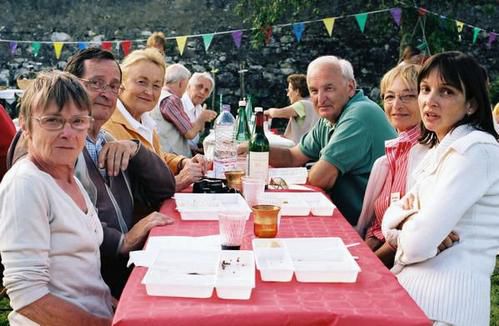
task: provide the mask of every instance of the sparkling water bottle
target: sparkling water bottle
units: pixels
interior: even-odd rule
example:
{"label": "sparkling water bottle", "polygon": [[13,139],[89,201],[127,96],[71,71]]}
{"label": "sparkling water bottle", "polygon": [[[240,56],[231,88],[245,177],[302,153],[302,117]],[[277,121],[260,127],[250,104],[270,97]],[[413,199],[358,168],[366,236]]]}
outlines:
{"label": "sparkling water bottle", "polygon": [[236,121],[230,110],[230,105],[223,105],[223,110],[215,122],[215,147],[213,167],[216,178],[225,178],[224,172],[226,171],[235,170],[237,165],[237,144],[235,138],[235,133]]}

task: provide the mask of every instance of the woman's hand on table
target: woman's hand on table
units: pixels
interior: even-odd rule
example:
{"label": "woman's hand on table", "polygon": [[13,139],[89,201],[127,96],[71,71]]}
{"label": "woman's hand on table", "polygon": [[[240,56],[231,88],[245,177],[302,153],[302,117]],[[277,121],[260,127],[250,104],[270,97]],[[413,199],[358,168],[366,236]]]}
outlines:
{"label": "woman's hand on table", "polygon": [[117,176],[119,172],[127,169],[129,161],[138,151],[138,143],[130,140],[123,140],[121,141],[114,141],[106,143],[102,148],[99,155],[98,162],[100,168],[106,168],[108,175],[113,176]]}
{"label": "woman's hand on table", "polygon": [[163,214],[159,212],[152,212],[152,213],[143,218],[132,227],[125,235],[122,244],[120,248],[120,253],[126,254],[134,250],[140,249],[145,241],[149,232],[153,227],[166,225],[174,223],[174,219]]}

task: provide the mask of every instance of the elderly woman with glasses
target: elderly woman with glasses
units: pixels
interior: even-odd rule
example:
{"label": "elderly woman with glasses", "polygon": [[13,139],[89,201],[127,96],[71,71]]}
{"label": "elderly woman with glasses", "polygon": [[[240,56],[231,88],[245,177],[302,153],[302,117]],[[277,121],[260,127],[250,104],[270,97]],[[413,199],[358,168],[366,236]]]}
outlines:
{"label": "elderly woman with glasses", "polygon": [[381,157],[374,163],[364,198],[363,207],[357,227],[361,235],[369,246],[383,262],[387,267],[392,265],[395,252],[386,241],[381,231],[381,223],[384,213],[391,203],[401,198],[414,182],[411,172],[423,157],[428,148],[417,143],[420,136],[420,125],[421,119],[417,99],[417,77],[420,66],[412,64],[406,64],[397,66],[386,73],[381,81],[381,92],[385,113],[389,121],[399,134],[398,138],[386,142],[385,151],[386,155]]}
{"label": "elderly woman with glasses", "polygon": [[[498,135],[494,129],[484,71],[474,58],[460,52],[445,52],[430,57],[424,64],[418,77],[418,101],[423,124],[420,142],[432,147],[414,172],[417,182],[402,199],[389,207],[384,216],[382,224],[383,235],[397,251],[392,271],[403,286],[435,325],[489,325],[490,307],[490,278],[493,272],[499,247],[499,220],[498,216],[499,198],[499,152]],[[460,239],[442,253],[440,244],[451,232],[456,232]]]}
{"label": "elderly woman with glasses", "polygon": [[122,86],[120,90],[116,109],[111,117],[103,126],[113,137],[119,140],[132,139],[137,139],[147,148],[159,155],[165,162],[176,176],[176,190],[179,191],[199,180],[204,174],[206,170],[206,163],[202,155],[197,155],[190,159],[179,155],[162,152],[160,144],[160,139],[155,128],[156,124],[153,119],[149,116],[149,112],[155,107],[159,99],[163,85],[166,66],[160,53],[155,48],[148,48],[143,50],[136,50],[130,53],[123,61],[121,65],[123,76]]}
{"label": "elderly woman with glasses", "polygon": [[9,316],[10,325],[30,325],[34,323],[44,325],[61,325],[70,324],[77,320],[82,324],[95,325],[109,325],[112,317],[111,297],[109,289],[101,277],[99,247],[103,239],[103,231],[95,209],[83,188],[74,175],[75,162],[84,145],[87,132],[91,124],[90,103],[85,90],[77,78],[67,73],[53,72],[40,75],[25,92],[21,104],[20,122],[25,134],[28,147],[28,157],[17,162],[6,174],[0,186],[0,251],[5,268],[4,281],[13,311]]}

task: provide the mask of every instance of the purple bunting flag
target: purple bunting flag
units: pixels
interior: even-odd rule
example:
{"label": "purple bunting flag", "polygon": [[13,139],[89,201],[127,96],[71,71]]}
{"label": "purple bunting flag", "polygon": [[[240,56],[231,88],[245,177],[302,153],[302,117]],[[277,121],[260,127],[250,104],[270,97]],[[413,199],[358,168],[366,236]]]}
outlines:
{"label": "purple bunting flag", "polygon": [[11,55],[15,55],[16,54],[17,46],[18,45],[17,42],[10,42],[9,45]]}
{"label": "purple bunting flag", "polygon": [[398,26],[400,26],[401,20],[402,9],[400,8],[393,8],[389,10],[393,18],[397,25]]}
{"label": "purple bunting flag", "polygon": [[241,45],[242,34],[243,34],[241,30],[238,30],[231,33],[233,40],[237,48],[239,49]]}
{"label": "purple bunting flag", "polygon": [[298,23],[296,23],[292,25],[293,27],[293,31],[296,37],[298,42],[300,42],[302,35],[304,31],[304,23],[302,22]]}
{"label": "purple bunting flag", "polygon": [[489,37],[487,45],[490,47],[492,44],[496,39],[497,34],[493,32],[490,32],[489,35]]}

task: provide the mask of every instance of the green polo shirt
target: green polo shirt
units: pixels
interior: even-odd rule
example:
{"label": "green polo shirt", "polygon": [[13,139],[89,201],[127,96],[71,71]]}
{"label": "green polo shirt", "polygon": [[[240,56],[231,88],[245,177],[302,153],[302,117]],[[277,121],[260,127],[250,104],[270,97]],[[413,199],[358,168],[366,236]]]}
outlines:
{"label": "green polo shirt", "polygon": [[358,90],[354,96],[347,103],[335,125],[322,118],[308,134],[300,140],[300,149],[304,154],[313,160],[324,160],[338,168],[339,174],[333,187],[328,192],[333,202],[352,225],[356,224],[362,208],[362,204],[365,191],[372,166],[375,160],[384,154],[385,140],[392,139],[397,137],[395,130],[389,123],[383,111],[379,106],[364,95],[362,90]]}

